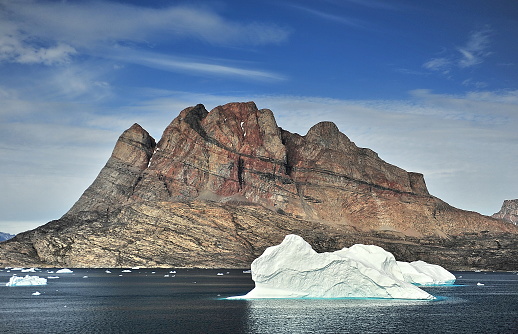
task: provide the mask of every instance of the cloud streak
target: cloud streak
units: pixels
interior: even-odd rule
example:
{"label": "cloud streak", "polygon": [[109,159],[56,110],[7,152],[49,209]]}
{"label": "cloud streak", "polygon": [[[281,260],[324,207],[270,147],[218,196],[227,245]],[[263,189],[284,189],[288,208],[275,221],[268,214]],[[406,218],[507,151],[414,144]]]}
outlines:
{"label": "cloud streak", "polygon": [[[281,76],[265,71],[246,69],[213,62],[198,62],[172,55],[167,56],[144,51],[158,43],[161,47],[174,45],[184,39],[197,40],[220,47],[239,46],[255,46],[280,43],[286,40],[290,34],[289,30],[276,25],[257,22],[238,22],[223,17],[208,7],[198,7],[181,5],[158,8],[144,7],[104,1],[66,2],[47,2],[31,0],[10,1],[0,0],[0,62],[7,63],[57,65],[69,64],[76,56],[90,56],[127,61],[170,71],[191,71],[204,74],[254,78],[262,80],[280,80]],[[120,49],[125,49],[130,57],[119,57]]]}
{"label": "cloud streak", "polygon": [[129,49],[125,49],[107,56],[114,60],[146,66],[152,68],[175,72],[181,71],[191,74],[200,74],[218,76],[224,76],[250,80],[256,80],[277,81],[287,79],[283,76],[272,72],[255,69],[251,69],[225,64],[232,61],[217,59],[201,59],[187,58],[161,54],[157,53],[142,51],[137,51]]}
{"label": "cloud streak", "polygon": [[476,66],[484,62],[486,58],[492,54],[490,50],[490,37],[493,31],[487,27],[481,30],[471,32],[466,43],[462,46],[456,47],[455,53],[444,57],[433,58],[424,63],[423,67],[428,70],[440,72],[446,75],[455,69],[464,69]]}

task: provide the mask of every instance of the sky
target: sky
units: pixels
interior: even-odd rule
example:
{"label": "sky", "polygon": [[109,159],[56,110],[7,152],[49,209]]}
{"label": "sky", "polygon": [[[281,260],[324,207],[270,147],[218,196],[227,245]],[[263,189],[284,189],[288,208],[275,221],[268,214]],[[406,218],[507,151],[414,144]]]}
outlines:
{"label": "sky", "polygon": [[281,128],[304,135],[311,126],[321,121],[331,121],[358,146],[371,148],[385,161],[409,171],[423,173],[430,193],[456,207],[489,215],[498,211],[504,200],[518,198],[518,4],[515,0],[415,0],[223,1],[78,1],[0,0],[0,232],[17,233],[37,227],[62,216],[93,181],[108,159],[119,135],[134,123],[139,123],[158,141],[166,126],[186,107],[202,103],[208,110],[229,102],[254,101],[258,107],[272,109]]}

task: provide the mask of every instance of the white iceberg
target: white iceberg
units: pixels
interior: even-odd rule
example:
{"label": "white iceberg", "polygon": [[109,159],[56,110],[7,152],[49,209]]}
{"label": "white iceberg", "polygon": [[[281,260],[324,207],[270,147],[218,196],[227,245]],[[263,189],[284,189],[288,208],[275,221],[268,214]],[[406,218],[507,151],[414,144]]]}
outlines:
{"label": "white iceberg", "polygon": [[369,245],[357,245],[334,252],[322,253],[315,252],[309,244],[297,235],[288,235],[281,244],[267,248],[261,256],[253,261],[251,266],[252,278],[255,283],[255,288],[244,296],[230,297],[232,299],[274,298],[387,298],[433,300],[435,297],[405,279],[405,273],[409,270],[402,270],[392,254],[377,246]]}
{"label": "white iceberg", "polygon": [[67,268],[62,268],[64,269],[60,269],[56,271],[56,274],[71,273],[73,273],[73,271]]}
{"label": "white iceberg", "polygon": [[454,275],[439,265],[430,264],[423,261],[405,262],[397,261],[398,265],[402,271],[405,281],[419,285],[444,285],[453,284],[457,278]]}
{"label": "white iceberg", "polygon": [[6,286],[29,286],[42,285],[46,285],[48,280],[44,278],[40,278],[39,276],[33,276],[27,275],[24,277],[20,277],[15,275],[10,278],[10,279],[8,283],[6,283]]}

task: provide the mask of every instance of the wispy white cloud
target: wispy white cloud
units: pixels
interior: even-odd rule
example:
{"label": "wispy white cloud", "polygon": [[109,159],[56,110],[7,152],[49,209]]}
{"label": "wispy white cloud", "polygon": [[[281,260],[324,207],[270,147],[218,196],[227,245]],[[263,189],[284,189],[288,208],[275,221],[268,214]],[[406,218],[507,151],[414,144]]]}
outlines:
{"label": "wispy white cloud", "polygon": [[[158,8],[138,6],[108,1],[89,1],[81,2],[24,0],[16,1],[0,0],[0,62],[54,65],[68,63],[76,56],[85,55],[100,57],[109,57],[112,52],[117,53],[121,45],[135,49],[146,49],[156,46],[168,46],[186,38],[220,46],[254,46],[284,42],[290,34],[290,30],[277,25],[258,22],[240,22],[223,17],[208,6],[176,5]],[[146,59],[149,64],[156,64],[162,61],[161,67],[183,69],[189,68],[214,74],[224,74],[247,75],[247,70],[216,64],[193,63],[171,59],[165,64],[163,55],[161,61]],[[269,76],[261,71],[250,70],[248,74],[252,76]]]}
{"label": "wispy white cloud", "polygon": [[452,66],[453,66],[453,62],[450,59],[446,58],[433,58],[423,64],[423,67],[429,70],[443,72],[441,73],[447,74],[449,73]]}
{"label": "wispy white cloud", "polygon": [[180,71],[192,74],[200,74],[233,77],[250,80],[284,80],[285,77],[277,73],[229,64],[232,61],[219,59],[210,59],[202,58],[200,59],[179,57],[175,56],[143,51],[138,51],[129,49],[125,49],[107,56],[112,59],[168,71],[176,72]]}
{"label": "wispy white cloud", "polygon": [[483,63],[486,58],[491,55],[490,46],[490,37],[493,31],[487,27],[481,30],[471,32],[466,43],[462,46],[456,47],[454,52],[445,50],[451,54],[445,56],[431,59],[425,62],[422,66],[426,69],[447,75],[455,69],[463,69],[472,67]]}
{"label": "wispy white cloud", "polygon": [[332,14],[324,11],[298,5],[291,5],[291,7],[305,12],[322,19],[342,24],[356,28],[364,28],[367,24],[359,19]]}
{"label": "wispy white cloud", "polygon": [[159,8],[145,7],[106,1],[62,2],[54,2],[29,0],[3,1],[3,19],[16,24],[16,28],[30,36],[45,39],[56,40],[79,46],[88,47],[94,46],[98,43],[109,43],[126,41],[152,43],[165,38],[171,40],[185,37],[194,38],[217,44],[227,44],[242,43],[256,45],[282,42],[289,36],[290,31],[277,25],[257,22],[247,23],[236,22],[225,18],[207,7],[201,7],[178,5]]}
{"label": "wispy white cloud", "polygon": [[458,48],[458,52],[462,55],[458,61],[458,66],[462,68],[471,67],[479,64],[483,62],[492,52],[488,51],[490,44],[490,40],[489,38],[492,32],[489,28],[482,29],[484,30],[475,31],[471,33],[467,42],[464,46]]}

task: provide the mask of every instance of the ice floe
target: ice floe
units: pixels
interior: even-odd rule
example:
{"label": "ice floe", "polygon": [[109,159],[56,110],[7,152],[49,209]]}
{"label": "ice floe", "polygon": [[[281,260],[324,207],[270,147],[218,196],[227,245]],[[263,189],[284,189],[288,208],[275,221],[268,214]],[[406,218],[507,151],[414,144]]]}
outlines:
{"label": "ice floe", "polygon": [[38,276],[33,276],[27,275],[23,277],[14,275],[10,279],[8,283],[6,283],[6,286],[12,286],[10,287],[19,286],[30,286],[41,285],[45,285],[47,284],[47,280],[46,278],[42,278]]}
{"label": "ice floe", "polygon": [[62,268],[64,269],[60,269],[56,271],[56,274],[73,273],[73,271],[67,268]]}
{"label": "ice floe", "polygon": [[377,246],[360,244],[334,252],[320,253],[315,252],[310,245],[299,236],[295,235],[288,235],[281,244],[267,248],[261,256],[253,261],[251,266],[252,278],[255,283],[255,288],[244,296],[230,297],[232,299],[275,298],[387,298],[433,300],[433,296],[411,283],[426,284],[443,282],[447,276],[449,281],[450,276],[435,267],[428,267],[426,263],[410,264],[398,263],[392,254]]}

